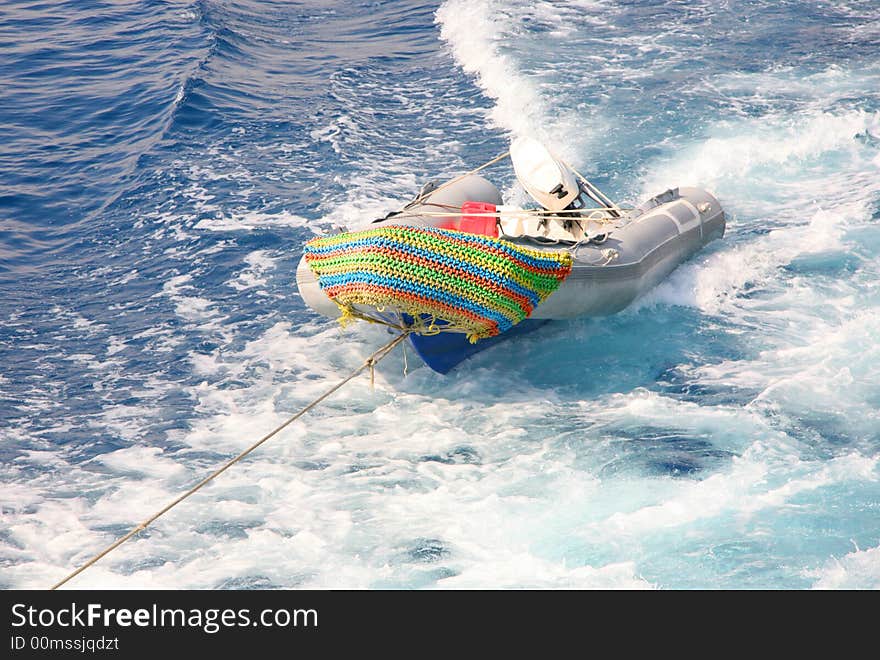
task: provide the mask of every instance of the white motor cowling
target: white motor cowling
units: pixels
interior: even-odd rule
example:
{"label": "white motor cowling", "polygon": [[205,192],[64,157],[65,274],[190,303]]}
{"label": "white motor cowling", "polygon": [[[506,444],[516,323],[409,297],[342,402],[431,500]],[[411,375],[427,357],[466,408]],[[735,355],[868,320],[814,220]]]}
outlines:
{"label": "white motor cowling", "polygon": [[563,210],[579,197],[581,191],[576,176],[566,164],[558,159],[542,144],[536,140],[526,137],[519,137],[511,143],[510,154],[514,169],[518,179],[527,192],[543,207],[549,211],[556,212]]}

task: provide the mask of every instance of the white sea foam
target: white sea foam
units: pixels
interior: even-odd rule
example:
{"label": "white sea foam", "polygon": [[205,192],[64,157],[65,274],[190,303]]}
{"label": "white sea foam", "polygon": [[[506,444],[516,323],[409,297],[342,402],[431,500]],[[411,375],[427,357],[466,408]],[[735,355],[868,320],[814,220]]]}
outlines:
{"label": "white sea foam", "polygon": [[267,278],[268,274],[275,266],[276,259],[266,250],[258,250],[247,255],[244,260],[247,266],[238,273],[235,279],[232,280],[227,284],[232,288],[239,291],[263,287],[267,284]]}
{"label": "white sea foam", "polygon": [[673,488],[660,504],[654,504],[629,512],[616,512],[600,525],[610,535],[642,533],[650,529],[667,529],[691,523],[703,518],[716,517],[727,509],[741,517],[753,515],[766,508],[787,506],[793,498],[807,492],[850,480],[876,480],[877,459],[870,459],[854,454],[835,459],[801,477],[790,478],[778,485],[772,485],[771,466],[761,458],[765,448],[760,442],[747,450],[741,459],[735,459],[733,467],[729,472],[716,474],[702,481]]}
{"label": "white sea foam", "polygon": [[193,228],[214,231],[252,231],[257,229],[273,227],[307,227],[314,226],[312,222],[301,216],[285,212],[272,214],[255,211],[251,211],[233,215],[218,214],[216,217],[199,220]]}
{"label": "white sea foam", "polygon": [[[769,194],[773,200],[790,190],[793,185],[809,190],[810,172],[803,169],[812,159],[829,156],[829,152],[852,152],[858,149],[857,135],[880,130],[880,114],[853,110],[843,114],[821,112],[793,116],[764,116],[744,121],[723,122],[715,126],[712,135],[692,146],[684,145],[677,150],[672,161],[658,163],[645,178],[642,194],[649,195],[670,187],[689,185],[705,187],[721,195],[734,194],[745,204],[760,202],[760,195]],[[816,181],[816,187],[809,192],[809,199],[820,200],[834,193]]]}
{"label": "white sea foam", "polygon": [[[558,419],[578,420],[571,405],[548,391],[520,384],[503,398],[494,397],[494,374],[478,369],[451,391],[447,381],[418,368],[408,381],[401,378],[402,357],[395,355],[378,370],[376,391],[363,379],[327,403],[318,414],[293,427],[146,534],[76,580],[79,587],[206,588],[236,584],[364,588],[382,586],[590,588],[645,588],[665,586],[663,577],[646,578],[640,568],[639,551],[653,533],[731,516],[749,519],[763,511],[789,507],[794,499],[840,484],[876,479],[876,460],[849,454],[823,466],[798,461],[784,434],[771,428],[757,411],[705,407],[643,391],[576,403],[580,416],[606,432],[643,424],[681,429],[734,449],[744,440],[743,458],[702,480],[598,479],[596,463],[574,466],[570,449],[555,441],[550,423]],[[47,484],[36,480],[10,495],[18,512],[10,517],[10,535],[24,549],[6,575],[18,586],[44,586],[168,500],[226,456],[238,451],[324,388],[326,381],[353,367],[384,334],[371,328],[338,336],[338,329],[299,328],[280,323],[246,345],[240,353],[213,357],[207,371],[239,379],[249,371],[247,387],[227,388],[204,384],[195,391],[201,416],[179,439],[187,448],[172,456],[153,448],[133,448],[102,456],[99,463],[113,472],[95,491],[94,473],[73,468],[64,477],[68,491],[95,493],[94,505],[78,498],[55,500],[45,498]],[[584,549],[602,539],[616,558],[591,557]],[[585,451],[600,438],[589,430],[578,445]],[[184,288],[190,280],[179,276],[169,288]],[[565,547],[581,559],[567,563]],[[36,518],[17,507],[36,506]],[[631,540],[630,551],[620,550],[623,537]],[[187,459],[208,453],[218,460]],[[22,462],[45,462],[35,454]],[[94,531],[110,525],[115,533]]]}
{"label": "white sea foam", "polygon": [[832,558],[821,570],[807,573],[808,577],[814,577],[813,589],[861,589],[876,590],[880,589],[880,547],[875,547],[863,550],[857,548],[840,558]]}
{"label": "white sea foam", "polygon": [[438,586],[442,588],[467,589],[482,588],[488,582],[500,588],[552,589],[651,589],[655,586],[637,574],[635,564],[631,562],[614,563],[595,568],[591,566],[568,568],[558,563],[538,559],[526,552],[520,555],[509,553],[503,557],[481,557],[482,561],[492,565],[491,574],[487,575],[484,569],[475,567],[459,575],[442,580]]}
{"label": "white sea foam", "polygon": [[538,138],[563,157],[580,164],[589,144],[591,127],[582,115],[566,105],[558,93],[559,87],[542,78],[541,73],[525,73],[510,44],[522,35],[521,23],[525,19],[542,21],[552,26],[551,40],[564,37],[565,33],[599,20],[586,12],[586,8],[595,8],[596,3],[578,4],[548,2],[508,3],[497,0],[448,0],[437,10],[436,17],[441,29],[441,37],[449,46],[456,60],[465,72],[474,75],[478,84],[495,103],[489,117],[495,125],[517,136],[528,136]]}

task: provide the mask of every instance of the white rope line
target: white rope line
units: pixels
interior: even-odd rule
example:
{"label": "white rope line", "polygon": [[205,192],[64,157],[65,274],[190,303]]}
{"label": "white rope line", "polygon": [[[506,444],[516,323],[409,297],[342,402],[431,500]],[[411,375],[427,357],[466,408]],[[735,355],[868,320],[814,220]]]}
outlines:
{"label": "white rope line", "polygon": [[418,196],[404,207],[400,211],[404,211],[409,207],[419,204],[432,195],[449,186],[490,166],[506,158],[510,155],[510,151],[505,151],[484,164],[446,182],[430,191]]}
{"label": "white rope line", "polygon": [[[515,211],[514,213],[523,213],[549,215],[581,214],[585,212],[594,212],[599,211],[612,212],[622,216],[630,209],[625,209],[619,206],[592,183],[569,163],[563,160],[561,162],[571,170],[586,186],[589,192],[596,197],[598,201],[608,206],[602,207],[563,210],[550,213],[546,210],[529,210]],[[465,173],[454,178],[427,192],[418,196],[403,207],[397,214],[405,214],[407,210],[424,202],[431,196],[453,184],[486,168],[510,156],[510,151],[506,151],[487,162]],[[422,211],[411,214],[416,215],[441,217],[448,216],[460,216],[465,214],[451,210],[449,213]],[[468,213],[467,215],[477,217],[503,217],[503,213]],[[445,207],[442,203],[434,206]]]}
{"label": "white rope line", "polygon": [[493,217],[498,218],[525,215],[544,217],[552,217],[558,215],[569,215],[576,216],[583,213],[594,212],[620,211],[625,210],[616,206],[600,207],[554,211],[549,211],[545,209],[519,209],[502,212],[473,212],[451,211],[447,212],[433,211],[420,211],[405,215],[433,217],[457,217],[466,215],[476,217]]}
{"label": "white rope line", "polygon": [[171,509],[198,491],[232,466],[237,463],[331,395],[368,368],[371,372],[371,382],[375,365],[385,357],[411,333],[410,329],[398,328],[402,333],[369,356],[359,367],[277,427],[181,495],[135,527],[50,588],[51,591],[57,589],[84,571],[131,538],[145,529],[152,523]]}
{"label": "white rope line", "polygon": [[575,168],[565,161],[561,161],[589,188],[590,192],[597,196],[600,203],[604,203],[608,205],[610,209],[619,212],[622,216],[623,210],[618,205],[581,174]]}

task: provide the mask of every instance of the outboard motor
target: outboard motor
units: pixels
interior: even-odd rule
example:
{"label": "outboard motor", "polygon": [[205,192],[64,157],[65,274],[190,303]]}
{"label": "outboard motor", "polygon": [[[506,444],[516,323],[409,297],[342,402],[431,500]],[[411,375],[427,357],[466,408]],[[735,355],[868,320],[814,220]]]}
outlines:
{"label": "outboard motor", "polygon": [[[545,146],[536,140],[526,137],[520,137],[511,142],[510,155],[517,178],[526,190],[543,208],[552,213],[564,211],[573,211],[597,206],[606,208],[615,206],[610,200],[586,181],[582,181],[566,163],[552,154]],[[620,215],[615,211],[611,211],[612,216]]]}
{"label": "outboard motor", "polygon": [[562,211],[578,198],[581,192],[576,176],[569,167],[559,160],[540,142],[528,137],[520,137],[511,142],[510,155],[514,169],[518,179],[528,193],[544,208],[552,212]]}

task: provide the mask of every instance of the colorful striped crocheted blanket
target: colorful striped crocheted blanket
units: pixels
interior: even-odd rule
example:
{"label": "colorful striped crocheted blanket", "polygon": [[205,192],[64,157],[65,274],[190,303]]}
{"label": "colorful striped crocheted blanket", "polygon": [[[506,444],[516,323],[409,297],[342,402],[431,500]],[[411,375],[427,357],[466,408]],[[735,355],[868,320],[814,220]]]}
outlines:
{"label": "colorful striped crocheted blanket", "polygon": [[[321,288],[343,311],[343,321],[352,317],[364,317],[364,306],[382,313],[393,311],[431,320],[421,331],[449,330],[466,333],[471,342],[502,333],[529,316],[535,307],[548,297],[571,272],[572,258],[567,251],[552,252],[529,249],[496,238],[431,227],[385,226],[379,228],[312,239],[304,248],[307,264],[316,275]],[[370,314],[369,319],[381,320]]]}

